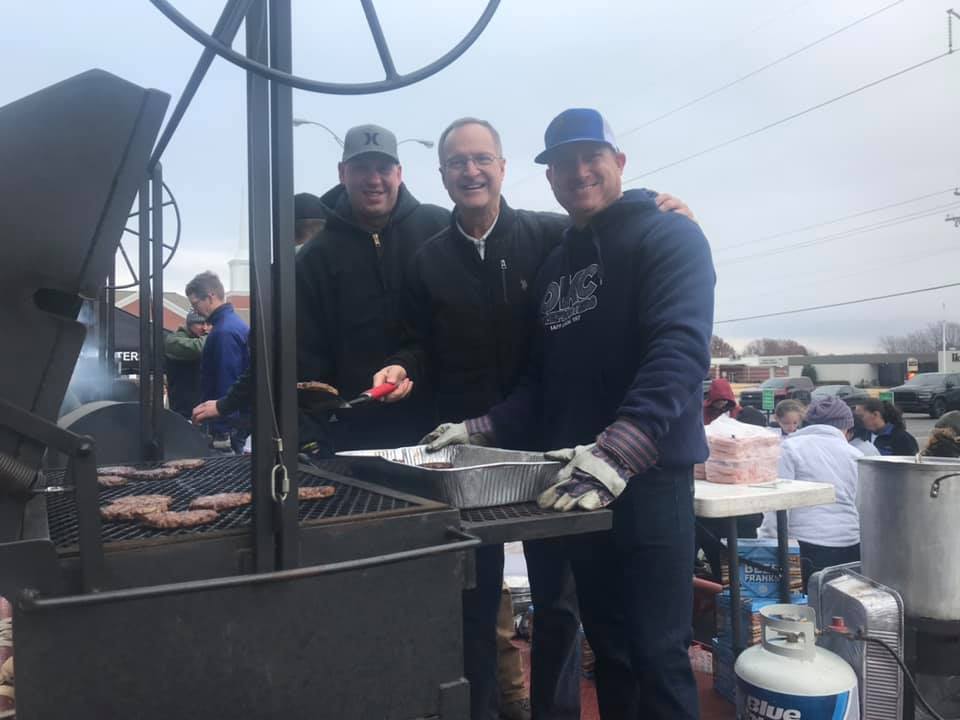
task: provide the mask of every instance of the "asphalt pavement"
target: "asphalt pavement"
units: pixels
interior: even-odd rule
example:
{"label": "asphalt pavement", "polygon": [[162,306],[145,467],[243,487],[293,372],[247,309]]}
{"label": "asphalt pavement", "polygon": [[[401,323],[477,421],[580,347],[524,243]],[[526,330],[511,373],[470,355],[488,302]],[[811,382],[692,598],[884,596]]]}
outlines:
{"label": "asphalt pavement", "polygon": [[916,439],[920,448],[923,449],[932,430],[936,421],[925,414],[905,413],[904,417],[907,429]]}

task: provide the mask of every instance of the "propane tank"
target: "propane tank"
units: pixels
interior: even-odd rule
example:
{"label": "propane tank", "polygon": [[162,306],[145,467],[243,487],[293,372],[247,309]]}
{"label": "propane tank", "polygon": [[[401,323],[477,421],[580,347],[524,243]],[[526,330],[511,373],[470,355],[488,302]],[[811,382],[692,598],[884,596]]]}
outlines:
{"label": "propane tank", "polygon": [[859,699],[856,676],[849,664],[836,654],[817,646],[815,633],[816,613],[812,607],[777,603],[761,609],[761,643],[745,650],[736,661],[735,668],[737,679],[736,703],[738,720],[860,720]]}

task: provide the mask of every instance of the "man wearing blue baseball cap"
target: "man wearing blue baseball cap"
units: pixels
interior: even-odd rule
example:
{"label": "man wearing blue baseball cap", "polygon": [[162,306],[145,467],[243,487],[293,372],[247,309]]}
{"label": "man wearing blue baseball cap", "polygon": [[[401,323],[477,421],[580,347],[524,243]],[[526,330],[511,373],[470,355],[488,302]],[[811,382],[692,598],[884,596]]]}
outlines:
{"label": "man wearing blue baseball cap", "polygon": [[647,718],[678,719],[699,717],[697,691],[687,654],[692,611],[694,547],[693,466],[708,457],[701,416],[702,379],[709,369],[715,276],[708,244],[697,224],[677,213],[661,213],[647,191],[622,189],[622,174],[626,161],[606,120],[594,109],[570,109],[557,116],[546,129],[544,151],[538,155],[556,198],[573,224],[542,265],[530,293],[540,300],[527,376],[509,396],[485,415],[435,430],[433,448],[460,441],[520,448],[535,443],[561,449],[547,455],[564,462],[554,485],[541,494],[540,505],[563,511],[611,506],[613,530],[570,539],[566,546],[574,571],[584,630],[596,657],[598,699],[603,720]]}

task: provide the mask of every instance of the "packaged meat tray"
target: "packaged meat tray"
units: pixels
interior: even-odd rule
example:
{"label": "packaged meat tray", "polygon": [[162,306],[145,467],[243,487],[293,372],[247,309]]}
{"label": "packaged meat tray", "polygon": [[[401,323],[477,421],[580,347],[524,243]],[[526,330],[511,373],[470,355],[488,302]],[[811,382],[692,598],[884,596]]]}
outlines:
{"label": "packaged meat tray", "polygon": [[776,479],[780,452],[780,434],[771,429],[744,424],[725,416],[717,419],[705,428],[710,454],[704,468],[706,480],[710,482],[733,484],[756,484]]}

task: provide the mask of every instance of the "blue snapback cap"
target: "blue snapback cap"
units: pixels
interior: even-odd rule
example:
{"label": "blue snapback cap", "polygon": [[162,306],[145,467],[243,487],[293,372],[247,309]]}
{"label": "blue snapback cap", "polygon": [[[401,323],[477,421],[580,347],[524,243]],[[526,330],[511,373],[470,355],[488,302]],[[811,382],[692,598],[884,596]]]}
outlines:
{"label": "blue snapback cap", "polygon": [[617,150],[616,140],[610,126],[597,110],[589,108],[572,108],[562,112],[551,121],[544,133],[545,149],[535,157],[535,162],[541,164],[548,164],[550,156],[554,149],[562,145],[574,142],[589,141],[604,143]]}

